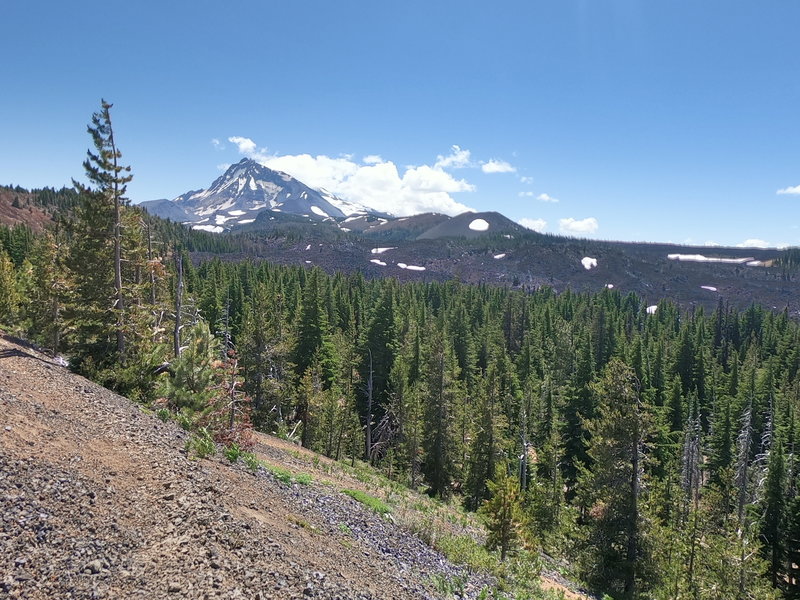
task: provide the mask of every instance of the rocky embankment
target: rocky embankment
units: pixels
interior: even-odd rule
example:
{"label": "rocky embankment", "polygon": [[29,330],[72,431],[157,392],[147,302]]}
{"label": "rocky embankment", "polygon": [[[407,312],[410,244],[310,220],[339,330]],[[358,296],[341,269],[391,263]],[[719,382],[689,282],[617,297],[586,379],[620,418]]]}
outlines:
{"label": "rocky embankment", "polygon": [[231,465],[222,457],[192,460],[184,450],[188,433],[145,412],[134,403],[65,370],[47,357],[8,338],[0,337],[0,598],[316,598],[363,599],[438,598],[435,581],[466,580],[465,597],[477,597],[485,582],[470,578],[416,538],[329,485],[318,483],[303,485],[282,483],[262,467],[256,474],[239,465]]}

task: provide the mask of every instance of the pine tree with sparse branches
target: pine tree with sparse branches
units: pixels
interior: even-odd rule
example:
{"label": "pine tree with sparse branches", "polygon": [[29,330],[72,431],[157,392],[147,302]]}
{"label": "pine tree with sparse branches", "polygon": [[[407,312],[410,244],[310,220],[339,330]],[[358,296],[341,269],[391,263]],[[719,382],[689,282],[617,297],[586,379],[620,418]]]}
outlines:
{"label": "pine tree with sparse branches", "polygon": [[77,218],[73,225],[73,242],[69,264],[76,282],[72,318],[76,329],[79,363],[88,356],[96,363],[107,363],[111,357],[124,364],[126,349],[125,329],[126,325],[126,300],[122,277],[123,245],[122,213],[128,201],[125,197],[127,183],[131,181],[130,167],[120,165],[121,155],[114,137],[110,112],[111,104],[101,99],[101,110],[93,114],[91,123],[87,128],[95,149],[87,151],[87,157],[83,164],[89,186],[72,180],[80,196]]}

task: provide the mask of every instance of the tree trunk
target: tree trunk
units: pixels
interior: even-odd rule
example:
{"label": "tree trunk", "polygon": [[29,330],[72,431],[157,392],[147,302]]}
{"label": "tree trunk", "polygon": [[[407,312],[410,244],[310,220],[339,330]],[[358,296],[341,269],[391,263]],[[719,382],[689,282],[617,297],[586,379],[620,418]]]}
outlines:
{"label": "tree trunk", "polygon": [[367,383],[367,410],[365,436],[365,459],[367,462],[371,462],[372,447],[372,426],[373,382],[373,372],[372,355],[371,350],[368,350],[369,354],[369,373]]}
{"label": "tree trunk", "polygon": [[639,400],[638,396],[634,399],[637,416],[635,423],[636,430],[634,434],[631,461],[632,470],[630,483],[631,509],[627,545],[627,560],[628,566],[625,576],[624,595],[626,599],[632,600],[637,597],[636,584],[636,576],[638,556],[638,523],[639,519],[638,510],[639,480],[640,459],[639,450],[641,443],[641,431],[639,425]]}
{"label": "tree trunk", "polygon": [[117,179],[118,170],[117,153],[114,141],[110,113],[107,112],[113,160],[114,176],[113,198],[114,202],[114,263],[117,319],[116,324],[117,351],[120,358],[120,362],[124,365],[125,359],[124,316],[125,306],[122,283],[121,260],[121,213],[119,185]]}
{"label": "tree trunk", "polygon": [[149,221],[145,221],[147,236],[147,241],[148,245],[147,249],[148,255],[148,267],[150,286],[150,301],[151,305],[156,305],[156,296],[155,275],[152,262],[152,239]]}
{"label": "tree trunk", "polygon": [[181,317],[182,306],[183,284],[182,255],[177,252],[176,257],[177,285],[175,304],[175,325],[173,335],[173,343],[174,357],[178,358],[181,352],[180,341]]}

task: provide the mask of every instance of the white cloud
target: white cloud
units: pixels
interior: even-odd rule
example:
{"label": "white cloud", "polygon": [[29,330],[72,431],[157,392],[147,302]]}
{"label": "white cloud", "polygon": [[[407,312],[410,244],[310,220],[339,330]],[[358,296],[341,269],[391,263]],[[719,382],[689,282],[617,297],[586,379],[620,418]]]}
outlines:
{"label": "white cloud", "polygon": [[800,185],[792,186],[777,190],[777,195],[800,195]]}
{"label": "white cloud", "polygon": [[547,222],[543,219],[520,218],[517,222],[524,227],[539,232],[543,232],[547,226]]}
{"label": "white cloud", "polygon": [[534,180],[533,177],[527,176],[520,176],[520,178],[519,179],[521,183],[526,184],[532,184]]}
{"label": "white cloud", "polygon": [[771,246],[768,242],[760,239],[754,238],[750,238],[737,245],[737,247],[748,248],[770,248]]}
{"label": "white cloud", "polygon": [[217,169],[221,171],[225,171],[232,165],[229,163],[221,163],[216,166]]}
{"label": "white cloud", "polygon": [[494,159],[490,159],[489,161],[482,164],[480,169],[485,173],[489,174],[500,173],[511,173],[516,172],[516,168],[507,162],[505,161]]}
{"label": "white cloud", "polygon": [[211,143],[216,149],[220,150],[224,150],[225,146],[221,143],[219,139],[216,138],[212,138]]}
{"label": "white cloud", "polygon": [[264,155],[263,150],[259,156],[250,156],[260,163],[273,169],[285,172],[313,188],[318,188],[322,187],[336,194],[339,186],[358,171],[359,165],[344,157],[334,158],[323,155],[313,156],[307,154],[274,156]]}
{"label": "white cloud", "polygon": [[533,197],[535,196],[535,192],[531,191],[522,191],[524,192],[519,192],[518,195],[520,197]]}
{"label": "white cloud", "polygon": [[581,220],[578,220],[571,218],[564,218],[559,220],[559,227],[561,232],[572,234],[590,234],[596,232],[599,226],[597,219],[593,217],[589,217]]}
{"label": "white cloud", "polygon": [[552,197],[546,193],[541,193],[543,194],[538,195],[536,199],[543,202],[556,203],[560,202],[560,200],[556,198]]}
{"label": "white cloud", "polygon": [[473,210],[454,199],[450,194],[475,191],[475,186],[463,179],[456,179],[444,167],[458,168],[469,165],[470,152],[453,145],[451,155],[438,157],[433,166],[427,165],[405,167],[400,171],[394,162],[385,160],[376,155],[365,156],[362,163],[355,162],[352,156],[331,157],[323,155],[313,156],[309,154],[289,155],[272,155],[264,148],[260,148],[249,138],[233,137],[228,140],[239,148],[239,152],[270,168],[285,172],[314,188],[323,188],[344,199],[399,216],[404,216],[426,212],[436,212],[454,215]]}
{"label": "white cloud", "polygon": [[463,180],[457,180],[448,173],[440,169],[429,167],[431,166],[423,165],[418,167],[409,167],[405,172],[402,179],[412,190],[427,192],[446,192],[451,193],[455,192],[474,191],[476,187]]}
{"label": "white cloud", "polygon": [[453,145],[451,148],[451,153],[446,156],[439,155],[435,164],[434,163],[434,168],[444,169],[449,168],[463,168],[472,166],[471,157],[471,152],[468,150],[462,149],[457,145]]}
{"label": "white cloud", "polygon": [[256,145],[254,141],[248,138],[236,136],[228,137],[228,141],[235,144],[237,147],[239,152],[244,155],[249,156],[256,152]]}

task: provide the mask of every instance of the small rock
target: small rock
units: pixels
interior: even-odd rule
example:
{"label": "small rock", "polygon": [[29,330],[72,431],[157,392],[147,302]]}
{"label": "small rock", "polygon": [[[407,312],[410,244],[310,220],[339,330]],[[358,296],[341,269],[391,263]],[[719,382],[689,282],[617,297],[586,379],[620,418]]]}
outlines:
{"label": "small rock", "polygon": [[182,585],[178,582],[170,582],[168,586],[168,593],[177,593],[181,591],[182,589]]}
{"label": "small rock", "polygon": [[94,559],[85,565],[84,570],[89,570],[92,574],[96,574],[100,572],[102,568],[102,563],[100,559]]}

